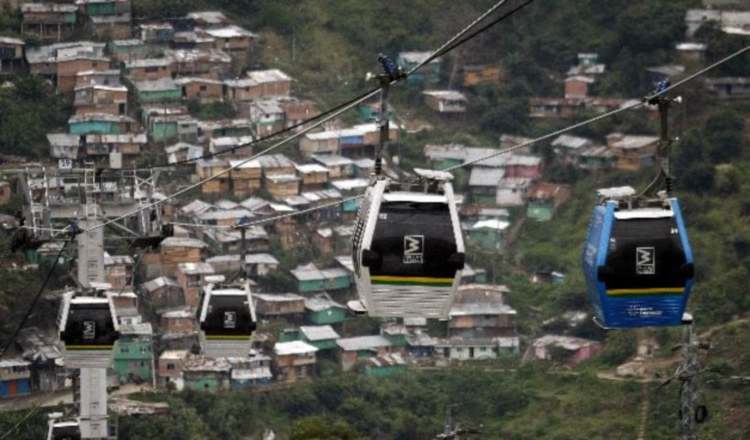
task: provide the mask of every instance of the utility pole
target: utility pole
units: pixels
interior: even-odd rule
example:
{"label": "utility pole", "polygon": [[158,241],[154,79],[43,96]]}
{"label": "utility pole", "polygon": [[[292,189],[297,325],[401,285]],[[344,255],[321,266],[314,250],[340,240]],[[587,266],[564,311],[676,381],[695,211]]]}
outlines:
{"label": "utility pole", "polygon": [[675,374],[680,383],[680,440],[698,440],[697,430],[698,425],[704,422],[708,414],[706,406],[701,403],[701,395],[698,377],[700,373],[699,354],[699,340],[694,330],[693,317],[687,313],[683,320],[683,336],[682,353],[683,359]]}

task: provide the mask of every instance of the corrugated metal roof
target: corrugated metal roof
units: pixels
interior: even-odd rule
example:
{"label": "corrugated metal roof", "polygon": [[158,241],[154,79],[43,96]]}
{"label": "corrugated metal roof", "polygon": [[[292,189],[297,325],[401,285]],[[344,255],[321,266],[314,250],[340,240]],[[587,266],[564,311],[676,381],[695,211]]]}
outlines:
{"label": "corrugated metal roof", "polygon": [[252,296],[267,302],[283,302],[300,301],[304,301],[303,297],[299,295],[291,293],[277,293],[271,294],[257,293],[253,293]]}
{"label": "corrugated metal roof", "polygon": [[292,341],[290,342],[279,342],[274,345],[274,351],[277,356],[296,355],[309,354],[317,352],[319,349],[303,341]]}
{"label": "corrugated metal roof", "polygon": [[198,239],[185,237],[168,237],[161,242],[161,247],[181,247],[206,248],[207,244],[202,241]]}
{"label": "corrugated metal roof", "polygon": [[461,101],[465,102],[468,101],[467,97],[462,93],[458,91],[454,90],[426,90],[422,92],[423,94],[441,99],[453,101]]}
{"label": "corrugated metal roof", "polygon": [[366,188],[369,184],[369,181],[367,179],[359,178],[350,179],[336,180],[330,182],[330,184],[340,191],[349,191]]}
{"label": "corrugated metal roof", "polygon": [[344,351],[356,351],[376,349],[382,347],[387,347],[391,346],[390,340],[380,335],[371,335],[369,336],[361,336],[349,338],[342,338],[337,341],[337,345]]}
{"label": "corrugated metal roof", "polygon": [[321,294],[310,298],[305,298],[305,308],[314,312],[326,310],[331,308],[335,308],[346,309],[346,307],[338,303],[332,299],[329,295],[325,294]]}
{"label": "corrugated metal roof", "polygon": [[178,263],[177,268],[182,272],[189,275],[202,275],[211,274],[215,273],[213,267],[209,264],[205,262],[187,262],[185,263]]}
{"label": "corrugated metal roof", "polygon": [[246,255],[245,260],[247,264],[267,264],[276,265],[280,264],[278,260],[272,255],[267,253],[258,253],[256,254],[250,254]]}
{"label": "corrugated metal roof", "polygon": [[257,159],[261,165],[262,168],[294,168],[296,164],[286,156],[282,154],[270,154],[259,156]]}
{"label": "corrugated metal roof", "polygon": [[476,187],[491,187],[496,188],[505,175],[505,170],[498,168],[472,167],[469,182],[469,186]]}
{"label": "corrugated metal roof", "polygon": [[298,327],[300,331],[308,341],[319,341],[335,339],[339,339],[340,337],[338,333],[329,325],[322,325],[320,326],[304,326]]}
{"label": "corrugated metal roof", "polygon": [[327,167],[338,166],[343,166],[352,165],[353,161],[350,159],[342,156],[336,155],[318,155],[314,154],[310,156],[314,160]]}

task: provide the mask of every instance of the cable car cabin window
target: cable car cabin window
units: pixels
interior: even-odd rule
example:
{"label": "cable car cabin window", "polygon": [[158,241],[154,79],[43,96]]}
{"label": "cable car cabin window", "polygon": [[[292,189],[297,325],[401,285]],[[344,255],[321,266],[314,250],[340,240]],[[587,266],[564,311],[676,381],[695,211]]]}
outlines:
{"label": "cable car cabin window", "polygon": [[377,261],[370,266],[371,276],[385,275],[392,276],[450,278],[454,277],[457,269],[455,264],[450,263],[451,257],[457,250],[448,204],[442,203],[385,202],[381,206],[371,246],[371,250],[377,254]]}
{"label": "cable car cabin window", "polygon": [[684,287],[689,274],[685,265],[686,259],[681,242],[678,228],[673,218],[659,218],[655,219],[620,219],[615,222],[608,246],[606,265],[600,273],[600,279],[605,282],[608,290],[619,289],[671,288]]}
{"label": "cable car cabin window", "polygon": [[210,302],[206,319],[202,326],[204,331],[208,334],[241,335],[248,335],[252,333],[254,326],[247,302],[246,296],[212,296]]}
{"label": "cable car cabin window", "polygon": [[84,306],[72,305],[70,309],[64,336],[64,341],[67,346],[101,346],[104,348],[108,346],[112,346],[117,339],[117,332],[115,331],[110,309],[108,304],[89,304]]}

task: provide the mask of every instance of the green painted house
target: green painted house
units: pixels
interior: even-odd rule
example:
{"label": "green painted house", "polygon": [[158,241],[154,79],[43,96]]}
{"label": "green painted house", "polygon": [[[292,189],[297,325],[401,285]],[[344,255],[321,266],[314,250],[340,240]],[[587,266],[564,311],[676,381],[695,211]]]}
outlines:
{"label": "green painted house", "polygon": [[185,389],[199,391],[216,392],[229,389],[230,385],[230,378],[231,366],[226,359],[219,358],[215,359],[202,357],[195,357],[188,360],[183,368],[183,377]]}
{"label": "green painted house", "polygon": [[344,321],[347,316],[347,311],[346,307],[334,301],[326,293],[305,299],[306,319],[309,322],[316,325],[336,324]]}
{"label": "green painted house", "polygon": [[[407,83],[415,85],[432,84],[436,84],[440,81],[440,77],[442,66],[442,62],[439,57],[426,64],[418,71],[410,75],[407,79]],[[410,51],[398,53],[397,64],[405,71],[409,71],[429,58],[433,53],[429,51]]]}
{"label": "green painted house", "polygon": [[154,376],[153,329],[150,323],[140,323],[138,324],[123,324],[120,328],[120,337],[114,346],[113,367],[120,383],[152,383]]}
{"label": "green painted house", "polygon": [[[114,0],[104,0],[90,1],[81,1],[83,10],[86,15],[92,16],[105,15],[114,15],[120,12],[117,6],[118,1]],[[121,3],[126,3],[124,2],[118,2]]]}
{"label": "green painted house", "polygon": [[481,220],[470,226],[467,232],[468,238],[485,250],[499,250],[503,248],[504,231],[510,226],[509,222],[494,219],[488,220]]}
{"label": "green painted house", "polygon": [[541,222],[551,221],[554,209],[554,200],[533,200],[528,202],[526,214],[528,218]]}
{"label": "green painted house", "polygon": [[134,82],[137,97],[140,103],[149,103],[175,101],[182,99],[182,89],[172,78],[162,78],[162,79],[151,81],[142,81]]}
{"label": "green painted house", "polygon": [[132,118],[122,115],[100,114],[96,113],[94,114],[74,115],[68,120],[69,132],[71,134],[83,135],[88,134],[122,134],[129,133],[136,122]]}
{"label": "green painted house", "polygon": [[317,348],[321,351],[326,350],[333,350],[337,348],[336,341],[341,338],[330,325],[322,325],[320,326],[301,326],[299,329],[300,335],[302,340]]}
{"label": "green painted house", "polygon": [[349,272],[341,268],[323,269],[319,269],[312,264],[297,267],[290,272],[297,282],[297,289],[300,294],[310,294],[333,290],[349,289],[353,283]]}
{"label": "green painted house", "polygon": [[386,323],[381,328],[381,333],[390,343],[392,347],[405,347],[408,345],[406,337],[408,333],[406,327],[402,325],[393,323]]}
{"label": "green painted house", "polygon": [[293,341],[302,340],[301,334],[298,328],[289,328],[281,330],[281,331],[278,337],[278,342],[289,342]]}
{"label": "green painted house", "polygon": [[400,353],[390,353],[384,355],[370,358],[367,362],[365,368],[366,375],[372,377],[388,377],[405,372],[407,368],[406,363]]}
{"label": "green painted house", "polygon": [[122,60],[144,58],[148,53],[148,48],[142,40],[138,39],[126,39],[122,40],[116,40],[110,41],[107,45],[109,52],[116,58]]}
{"label": "green painted house", "polygon": [[149,137],[153,141],[158,142],[179,139],[187,139],[193,137],[191,134],[197,132],[197,123],[194,119],[187,115],[168,115],[164,116],[150,116],[147,128]]}

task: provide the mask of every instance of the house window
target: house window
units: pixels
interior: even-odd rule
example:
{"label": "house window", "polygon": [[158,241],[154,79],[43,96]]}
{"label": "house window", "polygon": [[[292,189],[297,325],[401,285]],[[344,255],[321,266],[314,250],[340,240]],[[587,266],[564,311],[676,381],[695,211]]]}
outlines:
{"label": "house window", "polygon": [[122,352],[120,353],[129,353],[129,347],[121,347],[120,351]]}
{"label": "house window", "polygon": [[145,67],[145,72],[150,73],[156,72],[158,71],[158,67],[152,66],[148,67]]}
{"label": "house window", "polygon": [[171,363],[167,364],[167,370],[175,370],[175,365]]}
{"label": "house window", "polygon": [[201,85],[200,87],[200,91],[205,91],[207,90],[207,86],[205,85]]}

